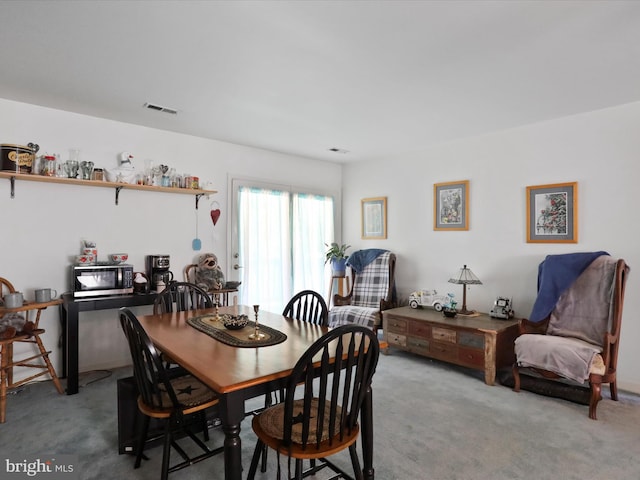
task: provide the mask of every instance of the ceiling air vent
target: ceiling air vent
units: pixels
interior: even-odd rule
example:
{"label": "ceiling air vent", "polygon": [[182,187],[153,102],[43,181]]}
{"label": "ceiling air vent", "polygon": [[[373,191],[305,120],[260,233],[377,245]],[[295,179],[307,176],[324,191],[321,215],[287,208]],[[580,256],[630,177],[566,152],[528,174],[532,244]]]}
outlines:
{"label": "ceiling air vent", "polygon": [[161,106],[159,105],[149,103],[145,103],[144,106],[145,108],[170,114],[177,115],[178,111],[175,109],[170,108]]}

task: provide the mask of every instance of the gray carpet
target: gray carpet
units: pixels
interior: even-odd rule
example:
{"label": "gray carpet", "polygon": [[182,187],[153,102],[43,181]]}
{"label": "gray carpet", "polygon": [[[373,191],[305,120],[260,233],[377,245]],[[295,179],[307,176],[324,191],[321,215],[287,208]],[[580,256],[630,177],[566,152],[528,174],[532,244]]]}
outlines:
{"label": "gray carpet", "polygon": [[[640,397],[622,392],[618,403],[604,398],[598,408],[598,421],[589,420],[586,406],[524,391],[518,394],[503,386],[487,387],[478,372],[455,367],[394,350],[390,356],[382,356],[374,380],[375,448],[374,466],[378,480],[559,479],[585,480],[603,478],[636,480],[640,478]],[[160,471],[161,447],[153,449],[140,469],[134,470],[132,456],[118,454],[117,429],[116,379],[131,375],[130,368],[116,370],[102,380],[103,372],[82,374],[80,394],[74,396],[58,395],[49,381],[30,385],[8,399],[7,423],[0,425],[0,478],[3,478],[5,458],[20,459],[27,455],[71,454],[78,456],[76,471],[80,479],[158,479]],[[169,476],[174,479],[224,479],[222,457],[218,456]],[[242,425],[243,458],[246,470],[255,444],[248,418]],[[259,478],[276,478],[276,457],[271,451],[269,472]],[[222,439],[221,431],[213,430],[210,444],[219,445]],[[348,455],[340,455],[338,463],[349,467]],[[325,472],[314,478],[327,478]]]}

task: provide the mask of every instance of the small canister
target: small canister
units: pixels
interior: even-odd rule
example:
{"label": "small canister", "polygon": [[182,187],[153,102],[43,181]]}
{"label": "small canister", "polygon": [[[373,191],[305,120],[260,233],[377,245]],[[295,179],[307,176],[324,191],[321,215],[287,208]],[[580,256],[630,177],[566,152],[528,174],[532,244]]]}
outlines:
{"label": "small canister", "polygon": [[101,168],[94,168],[92,176],[92,180],[103,181],[104,179],[104,170]]}
{"label": "small canister", "polygon": [[56,157],[53,155],[45,155],[42,159],[41,167],[40,169],[40,173],[45,176],[55,176],[57,167]]}
{"label": "small canister", "polygon": [[195,176],[194,176],[192,177],[191,178],[191,188],[194,189],[199,189],[199,177]]}

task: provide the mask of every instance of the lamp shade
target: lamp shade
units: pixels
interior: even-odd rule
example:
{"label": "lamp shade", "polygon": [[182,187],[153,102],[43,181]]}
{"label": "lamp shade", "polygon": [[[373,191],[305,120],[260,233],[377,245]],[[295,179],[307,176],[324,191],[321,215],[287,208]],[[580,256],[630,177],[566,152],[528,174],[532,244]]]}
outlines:
{"label": "lamp shade", "polygon": [[466,291],[467,285],[474,284],[483,284],[474,273],[465,265],[460,269],[456,275],[449,279],[449,283],[459,284],[463,284],[463,304],[461,309],[459,313],[466,315],[470,315],[476,312],[467,309],[466,300]]}
{"label": "lamp shade", "polygon": [[483,284],[478,278],[465,264],[457,273],[448,280],[449,283],[468,285],[471,284]]}

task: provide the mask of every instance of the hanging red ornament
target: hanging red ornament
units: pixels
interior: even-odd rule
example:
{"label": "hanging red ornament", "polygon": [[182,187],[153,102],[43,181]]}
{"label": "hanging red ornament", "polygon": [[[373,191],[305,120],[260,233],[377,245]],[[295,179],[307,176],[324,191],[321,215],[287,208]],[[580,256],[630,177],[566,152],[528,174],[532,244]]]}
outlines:
{"label": "hanging red ornament", "polygon": [[[216,225],[219,218],[221,214],[221,211],[219,207],[218,202],[213,202],[211,205],[212,209],[211,207],[210,215],[214,226]],[[216,206],[215,208],[213,207]]]}

